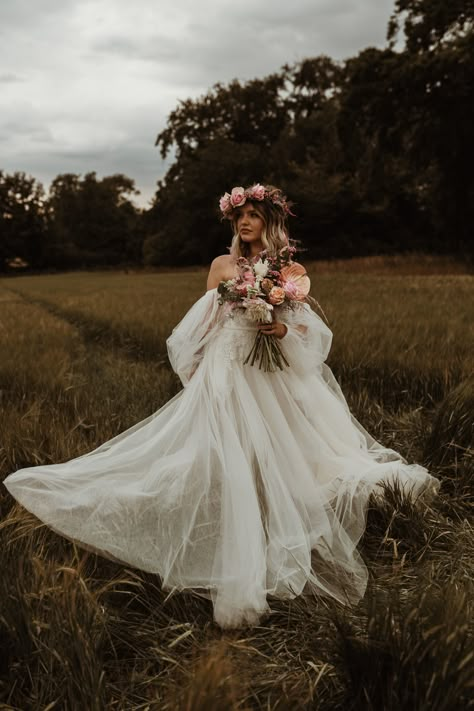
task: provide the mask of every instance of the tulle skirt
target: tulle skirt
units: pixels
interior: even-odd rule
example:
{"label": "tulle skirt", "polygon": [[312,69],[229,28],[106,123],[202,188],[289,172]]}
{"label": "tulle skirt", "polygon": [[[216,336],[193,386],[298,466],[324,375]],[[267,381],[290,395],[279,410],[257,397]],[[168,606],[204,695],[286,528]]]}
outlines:
{"label": "tulle skirt", "polygon": [[343,604],[355,604],[365,593],[368,571],[356,547],[365,527],[368,497],[383,494],[382,483],[397,481],[406,491],[429,500],[440,484],[424,467],[406,462],[400,455],[376,442],[353,417],[329,367],[324,362],[304,374],[293,368],[266,374],[255,366],[243,365],[241,356],[255,334],[241,327],[238,336],[241,352],[229,347],[229,332],[234,340],[240,325],[231,322],[210,342],[185,388],[153,414],[90,452],[64,463],[24,468],[8,476],[4,484],[19,502],[59,533],[113,559],[159,575],[165,589],[192,589],[212,599],[215,620],[222,628],[256,623],[270,608],[267,596],[290,599],[306,591],[337,599]]}

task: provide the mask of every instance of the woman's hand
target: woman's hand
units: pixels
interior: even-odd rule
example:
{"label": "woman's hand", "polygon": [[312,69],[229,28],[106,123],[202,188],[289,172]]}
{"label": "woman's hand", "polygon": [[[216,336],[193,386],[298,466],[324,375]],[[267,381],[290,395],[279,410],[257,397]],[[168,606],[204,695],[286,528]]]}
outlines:
{"label": "woman's hand", "polygon": [[286,324],[277,321],[273,321],[269,323],[261,323],[257,324],[258,329],[264,333],[268,335],[274,335],[281,340],[286,334],[288,330]]}

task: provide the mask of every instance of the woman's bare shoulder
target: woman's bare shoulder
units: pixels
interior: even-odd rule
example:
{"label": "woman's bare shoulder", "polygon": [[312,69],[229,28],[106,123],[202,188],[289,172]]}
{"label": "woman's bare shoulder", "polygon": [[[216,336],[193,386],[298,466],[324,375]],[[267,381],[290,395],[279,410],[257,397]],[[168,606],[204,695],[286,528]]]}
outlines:
{"label": "woman's bare shoulder", "polygon": [[231,255],[229,254],[218,255],[213,261],[212,260],[211,267],[215,266],[216,267],[224,267],[231,263],[233,259]]}
{"label": "woman's bare shoulder", "polygon": [[211,262],[208,278],[207,289],[215,288],[221,280],[232,277],[228,274],[233,270],[233,258],[229,255],[220,255]]}
{"label": "woman's bare shoulder", "polygon": [[225,275],[233,271],[234,265],[234,261],[232,256],[228,254],[223,254],[225,255],[220,255],[213,260],[210,266],[210,273],[214,274]]}

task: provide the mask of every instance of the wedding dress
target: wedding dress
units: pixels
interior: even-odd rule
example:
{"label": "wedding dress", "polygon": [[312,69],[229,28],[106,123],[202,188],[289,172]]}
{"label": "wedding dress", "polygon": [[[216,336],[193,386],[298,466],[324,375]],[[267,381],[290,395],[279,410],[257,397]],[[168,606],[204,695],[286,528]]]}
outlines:
{"label": "wedding dress", "polygon": [[256,623],[270,609],[268,597],[291,598],[308,591],[354,605],[364,594],[369,573],[356,547],[365,527],[369,494],[383,495],[383,482],[396,481],[413,496],[428,501],[439,489],[439,481],[418,464],[408,464],[401,455],[375,441],[352,415],[336,379],[325,361],[331,346],[332,332],[306,302],[293,309],[282,307],[278,316],[289,328],[279,343],[291,367],[269,373],[243,362],[253,343],[256,328],[238,309],[233,316],[218,301],[217,289],[210,289],[190,309],[167,340],[169,360],[185,387],[153,414],[88,453],[63,463],[23,468],[9,475],[3,483],[19,502],[57,532],[105,556],[159,575],[164,589],[192,589],[212,600],[215,620],[222,628]]}

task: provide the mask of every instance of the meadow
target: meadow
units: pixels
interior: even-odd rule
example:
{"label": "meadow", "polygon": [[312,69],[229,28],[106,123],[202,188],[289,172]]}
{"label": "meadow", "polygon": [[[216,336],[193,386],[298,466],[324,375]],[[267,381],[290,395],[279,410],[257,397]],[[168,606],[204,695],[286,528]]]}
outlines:
{"label": "meadow", "polygon": [[[425,464],[442,482],[439,496],[429,505],[419,506],[395,488],[387,488],[384,503],[371,501],[360,549],[371,575],[366,595],[356,608],[348,609],[315,597],[271,602],[273,614],[253,629],[222,631],[212,622],[211,603],[190,593],[169,593],[160,589],[160,578],[104,560],[57,535],[16,504],[3,487],[0,491],[0,709],[77,711],[168,709],[213,711],[237,709],[351,711],[455,711],[474,707],[474,656],[473,633],[474,534],[472,524],[474,456],[474,277],[465,266],[446,260],[400,257],[308,264],[313,292],[335,337],[328,360],[356,417],[377,439],[401,452],[408,460]],[[64,461],[85,453],[159,408],[182,387],[167,361],[166,338],[187,309],[205,290],[206,270],[175,272],[81,272],[0,279],[0,478],[22,467]]]}

